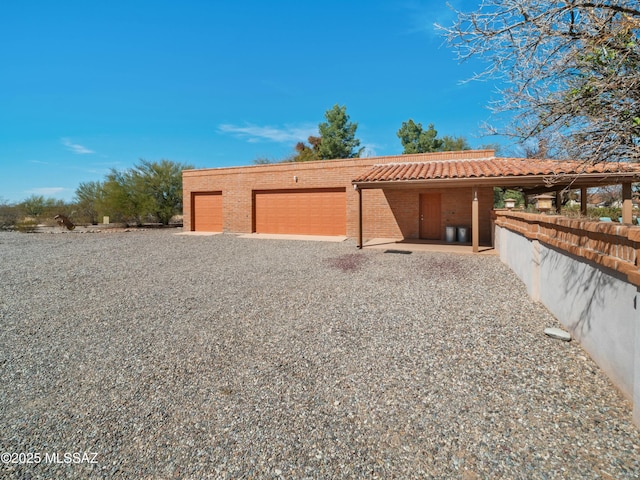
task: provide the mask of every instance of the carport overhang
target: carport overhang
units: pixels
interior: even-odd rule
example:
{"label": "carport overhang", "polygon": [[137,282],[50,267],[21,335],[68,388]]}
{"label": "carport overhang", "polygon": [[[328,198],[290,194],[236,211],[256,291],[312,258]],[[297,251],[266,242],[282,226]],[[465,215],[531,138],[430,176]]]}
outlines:
{"label": "carport overhang", "polygon": [[[472,249],[475,254],[479,251],[479,216],[478,187],[490,187],[511,188],[520,190],[526,195],[534,195],[546,192],[555,192],[558,199],[562,191],[580,189],[581,193],[581,212],[586,215],[586,192],[587,188],[615,185],[622,185],[623,202],[622,215],[622,223],[632,223],[632,183],[640,181],[640,169],[634,167],[634,171],[595,173],[589,173],[530,175],[476,176],[457,178],[401,178],[390,180],[353,180],[352,184],[358,193],[358,248],[363,248],[362,197],[362,191],[369,189],[408,189],[451,188],[472,187]],[[368,178],[366,173],[359,178]]]}

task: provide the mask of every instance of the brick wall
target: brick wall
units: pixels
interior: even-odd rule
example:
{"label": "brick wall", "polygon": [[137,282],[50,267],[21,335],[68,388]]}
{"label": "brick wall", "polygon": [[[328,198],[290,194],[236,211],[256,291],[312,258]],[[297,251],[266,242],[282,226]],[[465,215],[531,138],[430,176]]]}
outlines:
{"label": "brick wall", "polygon": [[[441,214],[440,237],[444,240],[446,226],[461,226],[472,227],[472,207],[473,193],[471,187],[462,188],[406,189],[396,189],[374,190],[378,193],[383,192],[382,198],[367,199],[366,196],[370,191],[365,190],[363,203],[366,208],[363,216],[365,227],[365,232],[371,238],[381,237],[386,238],[396,238],[417,239],[420,235],[420,193],[441,193]],[[479,213],[479,239],[481,244],[489,245],[491,241],[491,211],[493,207],[493,189],[488,187],[478,189]]]}
{"label": "brick wall", "polygon": [[583,219],[573,219],[559,216],[536,214],[503,210],[496,210],[495,215],[495,224],[499,226],[521,234],[529,239],[536,240],[551,246],[621,273],[627,277],[628,281],[640,287],[639,255],[640,247],[640,227],[625,225],[617,223],[607,223]]}
{"label": "brick wall", "polygon": [[[221,191],[223,198],[223,231],[233,233],[251,233],[254,227],[253,216],[253,190],[320,188],[345,188],[347,199],[347,235],[354,238],[358,237],[358,192],[354,190],[351,181],[364,171],[374,165],[384,163],[467,158],[485,158],[492,155],[492,151],[441,152],[439,153],[297,163],[286,163],[210,169],[188,170],[183,172],[184,218],[184,230],[191,231],[191,192]],[[398,239],[419,237],[419,196],[421,192],[442,192],[442,239],[444,235],[445,225],[471,225],[471,188],[432,189],[366,189],[362,191],[363,205],[363,235],[365,239],[380,237]],[[493,206],[492,188],[483,188],[479,190],[480,212],[480,241],[487,244],[491,238],[491,210]]]}

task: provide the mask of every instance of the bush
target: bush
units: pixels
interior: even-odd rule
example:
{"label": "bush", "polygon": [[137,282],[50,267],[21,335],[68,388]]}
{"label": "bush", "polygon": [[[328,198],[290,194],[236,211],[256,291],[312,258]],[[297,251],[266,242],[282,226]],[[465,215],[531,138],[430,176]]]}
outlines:
{"label": "bush", "polygon": [[19,216],[18,213],[18,207],[4,203],[0,203],[0,229],[12,229],[16,224]]}
{"label": "bush", "polygon": [[[610,220],[617,222],[622,213],[621,208],[611,207],[588,207],[586,217],[593,220],[599,220],[600,218],[607,217],[612,219]],[[571,207],[563,207],[561,212],[563,216],[574,217],[582,217],[579,206],[573,206]]]}
{"label": "bush", "polygon": [[36,231],[37,225],[38,225],[36,220],[32,219],[25,219],[21,221],[16,223],[15,226],[18,231],[22,233],[33,233]]}

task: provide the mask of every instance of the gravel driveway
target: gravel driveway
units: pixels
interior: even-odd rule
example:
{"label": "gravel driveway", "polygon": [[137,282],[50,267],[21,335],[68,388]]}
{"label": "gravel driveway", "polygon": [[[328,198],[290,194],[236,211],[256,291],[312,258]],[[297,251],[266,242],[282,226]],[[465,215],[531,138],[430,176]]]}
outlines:
{"label": "gravel driveway", "polygon": [[522,283],[495,257],[424,253],[402,254],[373,250],[358,251],[353,242],[327,243],[244,239],[231,235],[182,237],[164,229],[123,233],[0,234],[0,452],[16,454],[2,459],[0,477],[25,479],[54,478],[198,479],[205,478],[638,478],[640,474],[640,434],[631,422],[631,408],[576,342],[565,343],[543,336],[545,326],[560,326],[544,308],[530,301]]}

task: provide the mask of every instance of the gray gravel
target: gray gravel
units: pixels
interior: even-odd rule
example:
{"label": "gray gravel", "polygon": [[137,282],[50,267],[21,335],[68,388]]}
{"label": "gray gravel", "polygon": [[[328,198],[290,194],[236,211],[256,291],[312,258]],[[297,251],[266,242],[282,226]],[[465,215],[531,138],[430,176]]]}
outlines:
{"label": "gray gravel", "polygon": [[559,323],[541,306],[530,301],[522,284],[498,258],[428,253],[398,254],[375,250],[357,251],[353,242],[327,243],[243,239],[232,235],[208,237],[174,235],[174,231],[154,230],[122,233],[0,234],[0,373],[0,451],[26,454],[0,466],[0,476],[8,478],[466,478],[638,478],[640,474],[640,435],[631,422],[631,408],[578,344],[549,339],[541,331]]}

